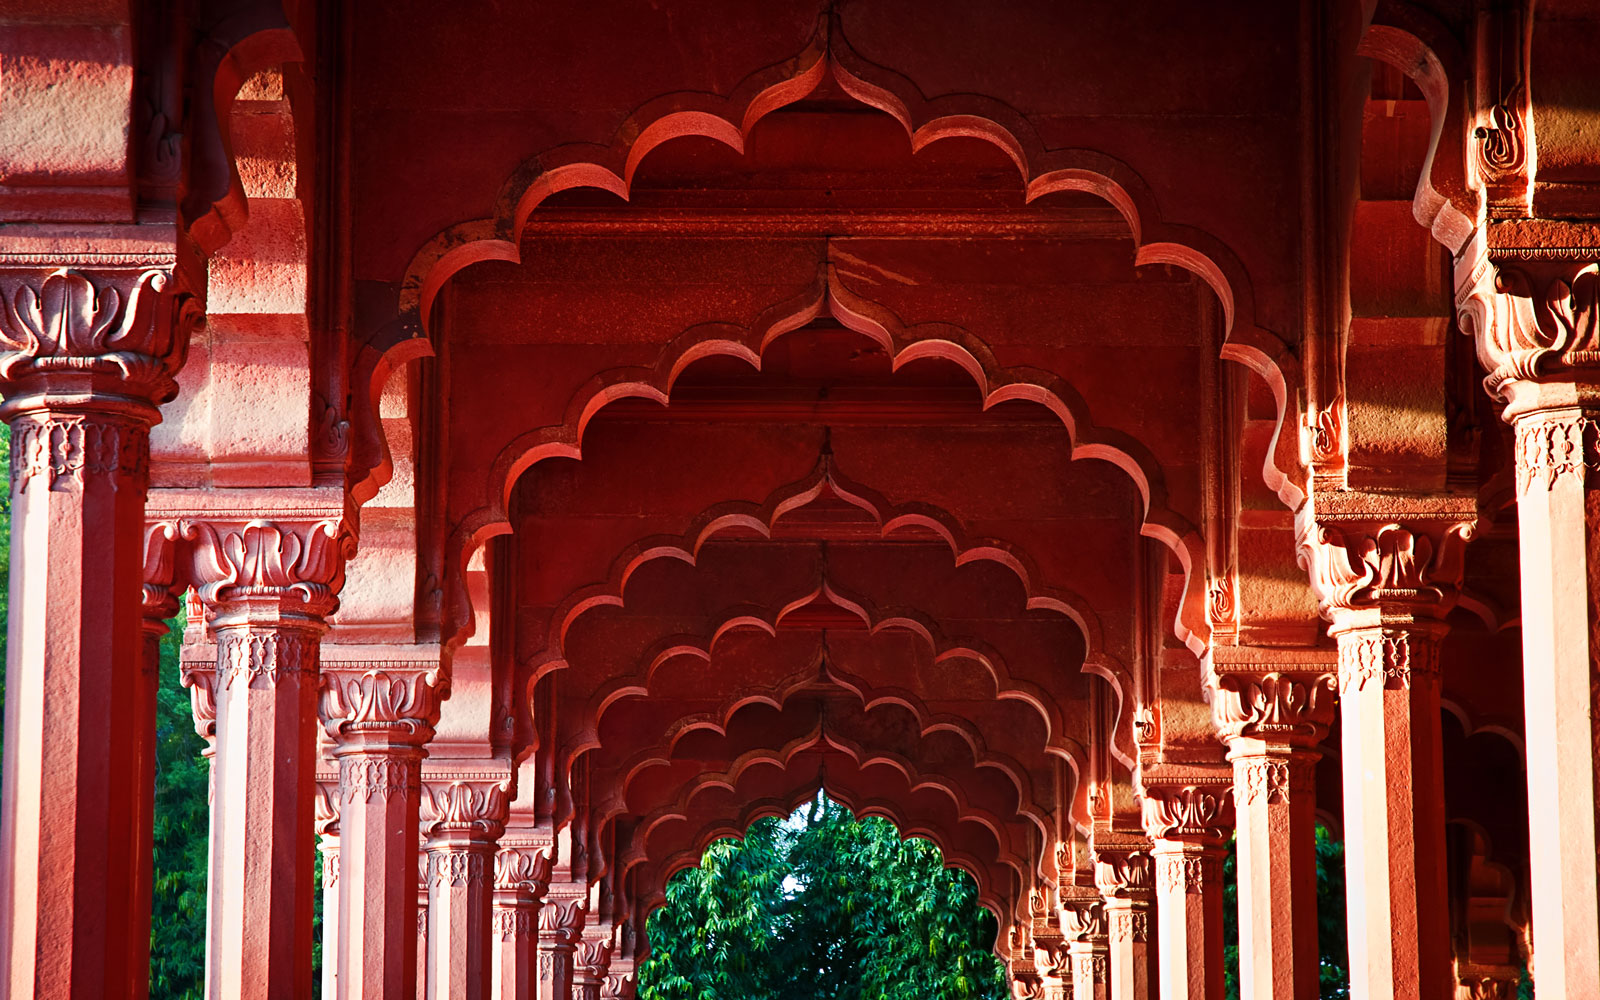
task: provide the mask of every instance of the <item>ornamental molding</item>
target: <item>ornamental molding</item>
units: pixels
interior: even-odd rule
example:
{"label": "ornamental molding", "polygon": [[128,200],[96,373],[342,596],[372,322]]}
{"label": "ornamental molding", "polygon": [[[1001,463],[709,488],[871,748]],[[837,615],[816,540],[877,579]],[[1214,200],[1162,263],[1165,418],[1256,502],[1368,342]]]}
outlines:
{"label": "ornamental molding", "polygon": [[319,713],[330,736],[336,739],[365,735],[379,735],[388,739],[421,744],[428,740],[439,717],[441,701],[448,696],[448,684],[438,664],[430,661],[420,664],[357,664],[323,663]]}
{"label": "ornamental molding", "polygon": [[346,560],[355,553],[355,537],[343,518],[321,518],[313,520],[183,520],[183,536],[191,544],[193,580],[200,598],[210,609],[252,597],[293,598],[311,615],[325,617],[337,609],[337,594],[343,584]]}
{"label": "ornamental molding", "polygon": [[502,847],[495,856],[495,885],[497,889],[520,891],[529,895],[534,902],[541,900],[548,889],[553,865],[550,849],[540,849],[513,847]]}
{"label": "ornamental molding", "polygon": [[420,758],[354,754],[341,756],[339,760],[339,771],[342,802],[350,804],[369,804],[376,800],[384,804],[395,798],[414,797],[419,790]]}
{"label": "ornamental molding", "polygon": [[1590,484],[1600,470],[1600,422],[1576,410],[1539,413],[1517,421],[1515,431],[1515,458],[1518,497],[1524,496],[1535,490],[1545,492],[1571,485],[1583,488]]}
{"label": "ornamental molding", "polygon": [[121,388],[160,404],[176,396],[175,375],[183,365],[192,332],[204,321],[203,307],[197,298],[176,288],[172,258],[140,259],[135,255],[105,255],[79,266],[38,266],[35,254],[0,259],[0,379],[15,385],[53,374],[110,376],[120,381]]}
{"label": "ornamental molding", "polygon": [[429,849],[428,854],[428,881],[431,886],[445,888],[464,888],[476,885],[483,885],[487,880],[488,860],[480,850],[444,849]]}
{"label": "ornamental molding", "polygon": [[1335,714],[1337,681],[1336,671],[1270,671],[1262,673],[1230,672],[1216,674],[1210,686],[1213,720],[1224,743],[1240,738],[1289,743],[1307,747],[1314,746],[1326,736]]}
{"label": "ornamental molding", "polygon": [[1439,644],[1428,635],[1420,635],[1413,629],[1377,627],[1354,630],[1339,638],[1341,696],[1366,690],[1369,685],[1387,690],[1411,689],[1425,684],[1437,687],[1440,683]]}
{"label": "ornamental molding", "polygon": [[17,416],[12,422],[11,455],[11,488],[14,494],[26,491],[33,482],[42,481],[51,492],[82,493],[92,486],[116,491],[126,488],[143,493],[148,477],[149,443],[148,427],[134,421],[95,414],[58,414],[44,410]]}
{"label": "ornamental molding", "polygon": [[1110,943],[1146,943],[1149,938],[1149,912],[1144,909],[1117,908],[1111,912],[1109,918],[1110,931],[1109,937]]}
{"label": "ornamental molding", "polygon": [[317,672],[320,644],[319,636],[297,629],[250,630],[246,627],[217,629],[218,661],[224,691],[231,690],[237,682],[255,690],[269,690],[284,682],[313,680]]}
{"label": "ornamental molding", "polygon": [[210,744],[214,745],[216,734],[216,663],[208,661],[182,661],[180,665],[180,684],[190,691],[192,715],[196,733]]}
{"label": "ornamental molding", "polygon": [[1230,768],[1227,776],[1206,784],[1188,783],[1182,785],[1146,782],[1140,795],[1143,824],[1148,835],[1157,839],[1178,839],[1225,840],[1233,828],[1232,773]]}
{"label": "ornamental molding", "polygon": [[482,779],[459,780],[440,779],[425,781],[421,805],[423,836],[434,837],[451,834],[465,834],[491,840],[497,839],[503,830],[508,813],[510,789],[504,780]]}

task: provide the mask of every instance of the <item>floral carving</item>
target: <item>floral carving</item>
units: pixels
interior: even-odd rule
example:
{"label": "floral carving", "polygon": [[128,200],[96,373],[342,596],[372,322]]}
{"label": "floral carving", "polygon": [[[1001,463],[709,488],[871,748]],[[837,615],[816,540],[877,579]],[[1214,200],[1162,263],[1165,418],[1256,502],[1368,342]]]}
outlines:
{"label": "floral carving", "polygon": [[1014,1000],[1040,1000],[1044,995],[1044,987],[1042,982],[1036,978],[1019,976],[1012,980],[1011,989]]}
{"label": "floral carving", "polygon": [[271,688],[282,681],[313,676],[317,670],[319,641],[316,636],[297,629],[260,631],[232,628],[218,630],[219,665],[223,675],[223,689],[228,690],[239,680],[257,689]]}
{"label": "floral carving", "polygon": [[177,614],[179,607],[177,580],[176,542],[180,533],[175,522],[168,521],[157,521],[146,524],[144,531],[144,547],[142,609],[147,622],[160,623],[158,635],[166,633],[165,621]]}
{"label": "floral carving", "polygon": [[615,943],[608,937],[604,939],[581,939],[576,943],[574,955],[575,970],[587,979],[595,981],[595,985],[605,977],[610,965]]}
{"label": "floral carving", "polygon": [[1518,985],[1516,979],[1485,976],[1465,976],[1459,982],[1458,996],[1464,1000],[1513,1000],[1518,994]]}
{"label": "floral carving", "polygon": [[1110,913],[1110,941],[1114,943],[1143,943],[1148,941],[1149,923],[1149,913],[1143,909],[1118,908]]}
{"label": "floral carving", "polygon": [[532,916],[527,908],[520,906],[495,906],[492,916],[493,929],[499,941],[523,940],[528,938],[533,934],[534,924]]}
{"label": "floral carving", "polygon": [[331,891],[337,887],[340,876],[340,854],[337,847],[322,849],[322,889]]}
{"label": "floral carving", "polygon": [[1334,715],[1336,680],[1334,673],[1284,672],[1273,671],[1265,673],[1224,673],[1217,677],[1212,699],[1213,716],[1223,740],[1241,737],[1295,742],[1308,745],[1316,743],[1325,735]]}
{"label": "floral carving", "polygon": [[1075,980],[1081,982],[1090,982],[1103,985],[1108,982],[1108,960],[1106,956],[1101,954],[1080,954],[1076,956],[1074,976]]}
{"label": "floral carving", "polygon": [[215,740],[216,731],[215,663],[186,661],[180,664],[180,684],[190,691],[192,712],[196,733],[209,742]]}
{"label": "floral carving", "polygon": [[1333,399],[1326,407],[1307,417],[1307,434],[1311,463],[1322,471],[1336,471],[1344,468],[1346,447],[1345,434],[1345,402],[1342,394]]}
{"label": "floral carving", "polygon": [[210,606],[246,597],[294,595],[312,614],[330,615],[337,607],[336,595],[343,582],[346,561],[354,552],[354,537],[341,519],[323,519],[283,522],[257,519],[234,525],[195,521],[185,522],[184,535],[192,542],[195,580],[200,599]]}
{"label": "floral carving", "polygon": [[1570,254],[1509,262],[1501,259],[1491,274],[1486,260],[1472,279],[1465,283],[1457,305],[1462,329],[1475,338],[1479,360],[1490,373],[1483,383],[1492,395],[1506,400],[1505,385],[1516,380],[1536,380],[1556,369],[1600,365],[1600,277],[1593,252],[1574,251]]}
{"label": "floral carving", "polygon": [[175,289],[167,262],[161,266],[53,268],[26,267],[0,269],[0,379],[16,382],[33,375],[60,372],[111,374],[159,404],[176,394],[172,377],[182,366],[192,330],[204,319],[199,301]]}
{"label": "floral carving", "polygon": [[1068,943],[1061,938],[1049,937],[1036,937],[1034,943],[1034,966],[1036,973],[1042,977],[1053,978],[1061,978],[1070,974],[1070,953]]}
{"label": "floral carving", "polygon": [[1152,837],[1166,839],[1197,838],[1225,840],[1232,825],[1231,775],[1227,784],[1201,785],[1192,784],[1176,785],[1159,784],[1147,786],[1142,796],[1142,815],[1146,832]]}
{"label": "floral carving", "polygon": [[1243,780],[1236,784],[1237,793],[1245,805],[1276,804],[1289,802],[1295,794],[1310,791],[1310,765],[1262,757],[1241,760],[1238,767]]}
{"label": "floral carving", "polygon": [[497,852],[495,860],[495,884],[497,889],[525,891],[536,901],[542,898],[548,887],[552,869],[552,858],[548,849],[513,848],[502,848]]}
{"label": "floral carving", "polygon": [[1077,901],[1070,904],[1063,904],[1059,912],[1062,931],[1069,939],[1088,941],[1103,939],[1107,933],[1106,919],[1104,905],[1098,901]]}
{"label": "floral carving", "polygon": [[1476,527],[1476,516],[1446,515],[1420,519],[1417,524],[1340,525],[1313,525],[1303,529],[1298,554],[1300,565],[1307,570],[1325,615],[1339,611],[1394,603],[1422,609],[1443,610],[1453,602],[1465,569],[1465,548]]}
{"label": "floral carving", "polygon": [[490,839],[497,838],[502,830],[508,811],[508,787],[501,782],[489,780],[454,780],[444,784],[429,783],[423,801],[423,824],[425,833],[431,836],[448,833],[470,833]]}
{"label": "floral carving", "polygon": [[55,415],[37,411],[12,421],[11,485],[14,493],[25,491],[34,479],[43,479],[52,492],[82,492],[87,486],[98,483],[116,491],[125,485],[142,491],[146,480],[149,450],[147,429],[135,423],[111,418],[77,415]]}
{"label": "floral carving", "polygon": [[1209,878],[1214,878],[1214,861],[1207,856],[1187,854],[1158,855],[1157,862],[1160,880],[1160,890],[1164,895],[1201,894]]}
{"label": "floral carving", "polygon": [[487,859],[481,851],[473,850],[446,849],[428,851],[429,883],[437,887],[460,888],[483,883],[487,877]]}
{"label": "floral carving", "polygon": [[587,900],[582,897],[575,898],[547,899],[539,909],[538,924],[542,934],[541,945],[547,944],[553,948],[571,950],[576,944],[577,938],[583,927],[587,914]]}
{"label": "floral carving", "polygon": [[420,668],[407,665],[323,664],[320,712],[331,736],[378,732],[391,739],[400,736],[416,737],[419,743],[428,739],[438,715],[440,702],[448,692],[438,667],[431,664]]}
{"label": "floral carving", "polygon": [[1580,485],[1587,485],[1590,475],[1600,469],[1600,424],[1586,417],[1542,415],[1538,418],[1517,421],[1515,444],[1518,496],[1525,495],[1535,486],[1546,492],[1557,487],[1570,477]]}
{"label": "floral carving", "polygon": [[1148,890],[1152,887],[1151,872],[1151,857],[1147,851],[1140,849],[1105,849],[1096,853],[1095,876],[1096,886],[1104,896],[1123,896]]}
{"label": "floral carving", "polygon": [[1438,645],[1431,639],[1402,630],[1366,629],[1353,632],[1341,638],[1339,649],[1341,687],[1345,692],[1364,690],[1369,683],[1376,683],[1386,689],[1409,689],[1418,684],[1439,682]]}
{"label": "floral carving", "polygon": [[344,801],[351,803],[370,803],[375,798],[385,803],[393,796],[414,794],[418,787],[419,763],[415,760],[392,756],[357,754],[340,757],[340,777]]}

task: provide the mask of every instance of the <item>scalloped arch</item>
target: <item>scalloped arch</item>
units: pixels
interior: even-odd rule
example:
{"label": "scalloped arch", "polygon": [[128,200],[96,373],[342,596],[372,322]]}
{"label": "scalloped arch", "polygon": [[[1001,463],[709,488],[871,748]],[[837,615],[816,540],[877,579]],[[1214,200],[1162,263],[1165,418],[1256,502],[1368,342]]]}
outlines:
{"label": "scalloped arch", "polygon": [[[509,495],[519,475],[543,459],[558,457],[581,460],[584,431],[598,411],[623,398],[644,398],[666,406],[674,384],[688,364],[712,356],[736,357],[760,371],[762,351],[775,340],[825,314],[883,346],[895,370],[917,359],[938,358],[954,363],[968,373],[983,396],[983,409],[1018,399],[1046,407],[1068,431],[1074,460],[1092,458],[1108,461],[1129,476],[1145,503],[1140,532],[1168,546],[1185,570],[1185,587],[1173,630],[1198,656],[1210,638],[1204,600],[1205,580],[1204,545],[1196,528],[1169,506],[1160,465],[1143,445],[1125,433],[1095,426],[1081,397],[1064,379],[1031,369],[999,367],[986,345],[961,328],[943,323],[905,327],[892,312],[847,290],[830,264],[822,269],[812,290],[770,309],[749,329],[717,324],[693,327],[665,347],[654,369],[614,369],[590,381],[570,402],[564,423],[527,432],[509,443],[494,460],[489,477],[489,503],[464,517],[451,533],[450,555],[458,566],[491,537],[509,532]],[[471,625],[466,595],[459,586],[453,589],[452,641],[460,642]]]}
{"label": "scalloped arch", "polygon": [[[1118,711],[1111,751],[1125,765],[1133,768],[1135,752],[1123,721],[1131,714],[1132,676],[1126,665],[1106,650],[1098,614],[1086,599],[1068,590],[1036,586],[1039,573],[1026,553],[999,540],[968,540],[954,518],[938,508],[927,504],[890,505],[882,496],[837,474],[831,459],[825,456],[810,476],[779,488],[761,504],[737,502],[715,505],[702,512],[683,536],[657,536],[636,542],[615,559],[605,582],[573,592],[553,613],[555,643],[532,660],[529,684],[522,694],[525,705],[539,676],[565,666],[565,639],[579,616],[598,607],[624,607],[627,582],[644,564],[661,559],[673,559],[694,567],[702,547],[719,533],[742,528],[768,537],[781,515],[807,503],[827,488],[872,515],[879,525],[881,539],[906,530],[923,529],[949,545],[956,568],[975,562],[991,562],[1015,574],[1026,596],[1025,610],[1047,610],[1063,615],[1077,627],[1085,639],[1084,669],[1107,681],[1117,698]],[[989,668],[998,687],[1011,683],[1002,658],[992,651],[952,644],[948,649],[939,648],[940,633],[934,626],[903,610],[881,613],[875,621],[863,607],[864,621],[872,628],[897,627],[920,633],[936,656],[971,655]],[[686,638],[686,645],[709,657],[715,640],[731,628],[747,626],[774,632],[784,609],[742,609],[730,611],[708,635]],[[1043,695],[1017,687],[1016,696],[1036,704],[1053,734],[1065,735],[1044,706]],[[675,640],[664,637],[658,659]],[[813,594],[790,602],[793,607],[812,599]]]}

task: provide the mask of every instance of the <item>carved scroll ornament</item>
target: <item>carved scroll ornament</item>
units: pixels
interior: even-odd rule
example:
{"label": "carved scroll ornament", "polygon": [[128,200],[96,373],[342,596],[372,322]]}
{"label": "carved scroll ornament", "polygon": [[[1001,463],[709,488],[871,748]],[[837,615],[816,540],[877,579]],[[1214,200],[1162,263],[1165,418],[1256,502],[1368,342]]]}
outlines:
{"label": "carved scroll ornament", "polygon": [[410,737],[420,742],[429,738],[440,711],[440,702],[449,692],[438,665],[419,667],[404,665],[360,665],[354,669],[326,662],[323,666],[320,713],[329,734],[335,738],[377,732],[389,738]]}
{"label": "carved scroll ornament", "polygon": [[326,616],[337,608],[337,594],[343,583],[346,561],[355,551],[355,538],[342,520],[278,521],[258,519],[240,523],[193,521],[184,522],[184,535],[191,543],[197,593],[208,606],[252,596],[293,596],[312,613]]}
{"label": "carved scroll ornament", "polygon": [[1211,699],[1213,717],[1221,739],[1250,738],[1312,746],[1326,735],[1335,713],[1336,678],[1332,672],[1271,671],[1263,673],[1223,673],[1217,677]]}
{"label": "carved scroll ornament", "polygon": [[1224,840],[1232,830],[1232,809],[1231,775],[1229,784],[1201,785],[1155,785],[1146,787],[1142,796],[1142,818],[1147,833],[1152,837],[1166,839],[1194,839]]}
{"label": "carved scroll ornament", "polygon": [[427,783],[422,800],[422,822],[425,835],[430,836],[452,833],[468,833],[491,839],[498,838],[508,814],[509,790],[502,781],[474,779]]}

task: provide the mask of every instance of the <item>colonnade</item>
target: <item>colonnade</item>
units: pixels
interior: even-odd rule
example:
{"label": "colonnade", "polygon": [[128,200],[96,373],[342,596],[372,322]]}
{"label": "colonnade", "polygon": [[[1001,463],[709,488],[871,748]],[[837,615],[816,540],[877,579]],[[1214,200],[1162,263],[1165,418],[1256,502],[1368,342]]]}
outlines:
{"label": "colonnade", "polygon": [[[214,753],[208,987],[212,996],[277,997],[309,992],[312,896],[327,893],[326,996],[587,997],[624,995],[632,979],[610,974],[617,926],[585,936],[594,886],[551,883],[551,844],[502,843],[515,786],[511,773],[424,767],[450,673],[446,662],[322,663],[318,650],[356,542],[349,499],[339,489],[298,491],[280,509],[145,508],[149,426],[170,394],[194,311],[161,259],[107,267],[86,256],[50,266],[0,269],[6,301],[5,415],[13,431],[13,568],[4,826],[5,970],[12,994],[64,995],[140,979],[147,957],[149,863],[155,643],[182,590],[193,591],[215,640],[215,667],[189,671],[197,720]],[[1215,645],[1203,662],[1227,767],[1171,774],[1155,765],[1136,775],[1143,830],[1091,830],[1084,874],[1043,889],[1050,915],[1022,931],[1028,949],[1009,955],[1020,992],[1089,998],[1219,997],[1221,988],[1221,855],[1228,836],[1238,834],[1243,995],[1253,1000],[1310,996],[1317,978],[1311,770],[1337,704],[1341,729],[1351,962],[1356,996],[1442,996],[1455,988],[1445,903],[1439,650],[1477,514],[1457,498],[1314,492],[1300,513],[1301,553],[1337,651]],[[1596,864],[1595,575],[1590,569],[1600,461],[1600,384],[1583,338],[1548,347],[1577,314],[1593,329],[1594,261],[1582,257],[1525,280],[1466,284],[1468,319],[1488,360],[1508,357],[1490,379],[1516,432],[1533,878],[1539,989],[1576,997],[1600,984],[1600,910]],[[324,885],[310,879],[321,766]],[[1555,359],[1533,366],[1508,352],[1520,336]]]}

